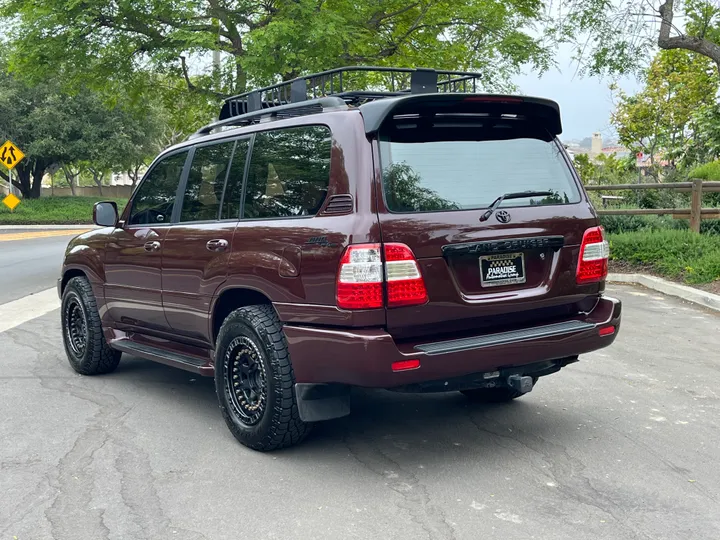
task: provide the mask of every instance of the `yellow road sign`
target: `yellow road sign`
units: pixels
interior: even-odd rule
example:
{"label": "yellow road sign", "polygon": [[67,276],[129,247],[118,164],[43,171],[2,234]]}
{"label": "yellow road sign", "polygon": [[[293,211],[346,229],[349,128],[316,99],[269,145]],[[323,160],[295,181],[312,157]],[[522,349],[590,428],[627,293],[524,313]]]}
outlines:
{"label": "yellow road sign", "polygon": [[8,169],[12,170],[25,156],[23,152],[14,144],[8,140],[0,148],[0,160]]}
{"label": "yellow road sign", "polygon": [[7,195],[2,201],[10,210],[14,210],[20,203],[21,201],[18,197],[11,193],[11,194]]}

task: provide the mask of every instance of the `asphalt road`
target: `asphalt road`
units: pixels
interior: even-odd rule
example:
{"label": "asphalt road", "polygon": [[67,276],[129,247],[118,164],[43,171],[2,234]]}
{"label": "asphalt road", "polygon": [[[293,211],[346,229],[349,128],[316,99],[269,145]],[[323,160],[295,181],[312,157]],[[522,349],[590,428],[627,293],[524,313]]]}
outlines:
{"label": "asphalt road", "polygon": [[[54,286],[59,275],[65,249],[73,234],[42,238],[31,238],[7,241],[2,240],[3,234],[0,234],[0,304],[21,298],[30,294],[36,293]],[[5,231],[4,234],[17,235],[19,231]]]}
{"label": "asphalt road", "polygon": [[401,395],[378,391],[355,392],[352,416],[318,425],[303,446],[264,455],[238,445],[225,427],[216,404],[212,381],[160,365],[124,356],[116,374],[84,378],[71,372],[62,350],[57,310],[0,335],[0,539],[316,539],[476,539],[480,538],[555,539],[720,539],[720,404],[720,316],[648,291],[617,286],[610,289],[626,303],[623,327],[615,345],[540,381],[532,393],[509,405],[471,405],[461,394]]}

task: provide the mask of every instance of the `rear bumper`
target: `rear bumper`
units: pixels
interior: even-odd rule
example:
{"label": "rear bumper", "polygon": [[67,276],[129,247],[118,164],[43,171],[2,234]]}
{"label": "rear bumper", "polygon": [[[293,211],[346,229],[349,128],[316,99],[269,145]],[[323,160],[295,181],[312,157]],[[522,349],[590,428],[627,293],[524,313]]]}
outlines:
{"label": "rear bumper", "polygon": [[[606,347],[613,342],[618,333],[621,319],[621,301],[604,296],[590,313],[574,321],[537,326],[522,330],[442,342],[408,343],[397,344],[384,329],[343,330],[285,325],[284,330],[288,341],[296,383],[337,383],[365,387],[394,388],[426,382],[454,378],[501,369],[572,357]],[[420,360],[420,367],[409,371],[392,372],[392,363],[412,359]],[[616,331],[611,335],[601,336],[598,329],[614,325]]]}

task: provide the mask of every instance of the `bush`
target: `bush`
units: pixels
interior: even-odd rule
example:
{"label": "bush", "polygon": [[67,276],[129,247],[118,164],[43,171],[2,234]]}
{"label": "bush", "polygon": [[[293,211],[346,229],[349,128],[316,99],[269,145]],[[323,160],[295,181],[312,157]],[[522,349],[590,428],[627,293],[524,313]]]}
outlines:
{"label": "bush", "polygon": [[614,234],[609,235],[611,259],[647,266],[656,273],[672,278],[678,278],[692,284],[705,283],[720,279],[720,236],[698,234],[683,230],[643,230],[638,232]]}
{"label": "bush", "polygon": [[[601,223],[608,234],[614,234],[628,232],[647,231],[680,230],[689,230],[689,220],[674,219],[670,216],[636,215],[606,215],[601,217]],[[703,220],[701,223],[701,233],[720,235],[720,220]]]}
{"label": "bush", "polygon": [[[92,211],[94,203],[101,200],[108,200],[107,198],[87,197],[42,197],[44,198],[23,200],[17,208],[12,212],[6,207],[0,203],[0,225],[11,224],[21,225],[36,224],[92,224]],[[117,203],[121,212],[128,200],[118,198]]]}
{"label": "bush", "polygon": [[[697,167],[688,173],[688,178],[693,179],[700,179],[708,181],[720,181],[720,161],[714,161]],[[720,207],[720,193],[707,193],[703,194],[703,207]]]}
{"label": "bush", "polygon": [[720,181],[720,161],[715,161],[701,165],[691,170],[688,174],[688,178],[705,180],[710,181]]}

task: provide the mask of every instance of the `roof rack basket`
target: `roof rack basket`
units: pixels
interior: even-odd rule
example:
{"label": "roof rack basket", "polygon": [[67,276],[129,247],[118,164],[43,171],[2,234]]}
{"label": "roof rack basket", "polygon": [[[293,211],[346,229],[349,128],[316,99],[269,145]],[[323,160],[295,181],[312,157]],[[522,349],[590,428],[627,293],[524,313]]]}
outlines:
{"label": "roof rack basket", "polygon": [[218,121],[208,124],[189,137],[192,139],[210,133],[216,129],[224,127],[238,127],[275,119],[309,115],[336,108],[345,108],[389,97],[426,93],[476,93],[482,76],[478,73],[427,69],[357,66],[334,69],[301,77],[227,98],[222,107]]}
{"label": "roof rack basket", "polygon": [[476,92],[481,78],[481,74],[468,72],[425,69],[359,66],[353,66],[334,69],[301,77],[234,96],[226,99],[219,115],[221,120],[262,110],[324,97],[334,96],[340,98],[348,105],[356,106],[369,101],[406,94],[444,92]]}

